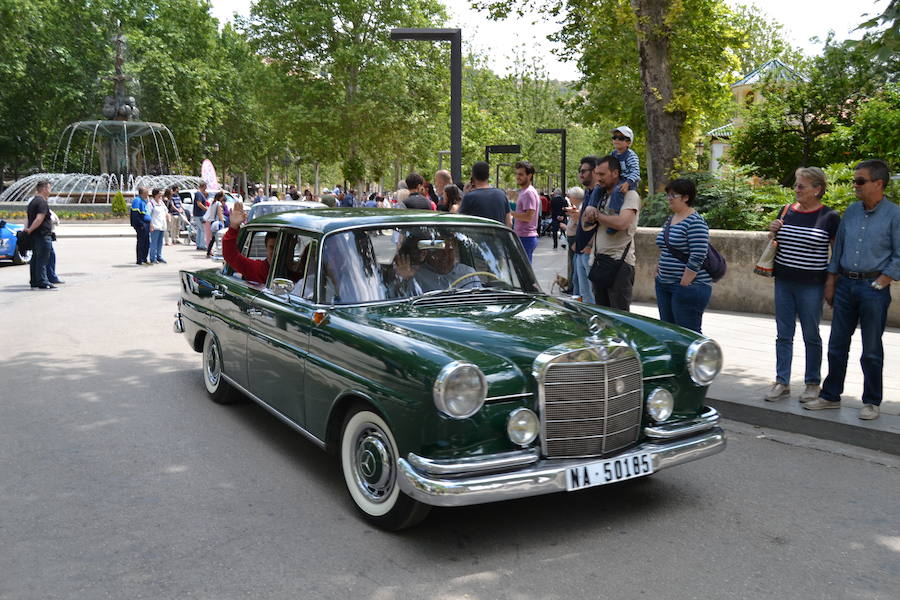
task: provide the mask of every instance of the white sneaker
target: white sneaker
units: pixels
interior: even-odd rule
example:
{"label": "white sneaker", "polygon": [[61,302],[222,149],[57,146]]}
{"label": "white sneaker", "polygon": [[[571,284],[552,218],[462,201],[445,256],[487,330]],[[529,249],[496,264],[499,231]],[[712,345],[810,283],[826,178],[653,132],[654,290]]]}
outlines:
{"label": "white sneaker", "polygon": [[806,403],[817,398],[818,398],[821,389],[820,385],[816,384],[807,384],[803,393],[800,394],[799,401],[801,403]]}
{"label": "white sneaker", "polygon": [[778,382],[774,382],[764,399],[771,402],[780,400],[790,396],[790,389],[788,385]]}
{"label": "white sneaker", "polygon": [[875,405],[871,404],[864,404],[859,412],[859,419],[866,420],[872,420],[878,418],[879,414],[879,407]]}

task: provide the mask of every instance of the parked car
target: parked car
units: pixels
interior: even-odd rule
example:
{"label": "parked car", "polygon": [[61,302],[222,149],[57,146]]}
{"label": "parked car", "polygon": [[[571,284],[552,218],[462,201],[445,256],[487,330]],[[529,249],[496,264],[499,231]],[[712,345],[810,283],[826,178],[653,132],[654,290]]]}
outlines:
{"label": "parked car", "polygon": [[[179,193],[185,213],[190,220],[193,208],[193,198],[198,189],[180,189]],[[233,208],[235,202],[242,201],[242,197],[238,194],[226,191],[224,191],[227,207],[228,205],[229,210]],[[214,192],[207,190],[207,194],[210,200],[215,196],[216,192]]]}
{"label": "parked car", "polygon": [[[306,210],[316,208],[328,208],[325,204],[315,201],[264,201],[254,204],[249,208],[247,216],[247,223],[258,217],[297,210]],[[214,250],[216,258],[221,258],[222,239],[226,231],[225,229],[220,229],[216,234]]]}
{"label": "parked car", "polygon": [[239,249],[249,259],[265,259],[269,243],[272,255],[266,281],[246,281],[230,267],[179,272],[182,289],[174,327],[202,357],[202,377],[210,399],[224,405],[246,395],[319,447],[338,455],[349,496],[365,519],[388,530],[411,526],[425,517],[430,506],[461,506],[592,487],[643,476],[722,451],[726,442],[717,412],[704,404],[707,389],[722,367],[720,346],[707,337],[657,320],[543,294],[520,243],[510,229],[490,220],[445,213],[325,208],[256,218],[239,233]]}
{"label": "parked car", "polygon": [[22,225],[8,223],[4,220],[0,220],[0,260],[7,260],[17,265],[25,264],[27,261],[27,256],[22,256],[17,250],[17,242],[16,233],[25,227]]}

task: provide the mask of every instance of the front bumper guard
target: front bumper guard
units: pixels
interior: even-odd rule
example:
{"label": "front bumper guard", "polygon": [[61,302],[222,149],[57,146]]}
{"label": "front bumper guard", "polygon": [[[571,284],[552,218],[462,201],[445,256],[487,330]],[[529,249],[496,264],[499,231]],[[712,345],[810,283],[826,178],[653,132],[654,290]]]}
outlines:
{"label": "front bumper guard", "polygon": [[[566,473],[568,469],[596,462],[605,458],[596,457],[581,459],[546,459],[536,461],[532,466],[507,472],[456,477],[442,477],[420,472],[405,458],[398,459],[399,481],[401,490],[411,497],[425,504],[436,506],[462,506],[494,502],[558,492],[566,490]],[[706,430],[681,439],[658,441],[648,441],[626,450],[623,454],[650,452],[654,472],[719,453],[726,447],[725,432],[718,426],[707,426]],[[418,462],[419,457],[411,455],[412,462]]]}

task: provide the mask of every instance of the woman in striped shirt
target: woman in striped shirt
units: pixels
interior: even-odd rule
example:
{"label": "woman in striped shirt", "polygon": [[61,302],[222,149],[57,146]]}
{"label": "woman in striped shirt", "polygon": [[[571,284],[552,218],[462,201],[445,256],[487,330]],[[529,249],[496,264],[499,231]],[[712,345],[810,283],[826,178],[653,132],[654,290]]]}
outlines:
{"label": "woman in striped shirt", "polygon": [[656,243],[661,252],[656,278],[656,294],[660,319],[700,333],[703,313],[710,300],[712,289],[712,279],[702,266],[707,255],[709,243],[709,229],[705,220],[692,207],[696,192],[695,184],[689,179],[677,179],[670,182],[666,188],[668,202],[673,214],[657,236]]}
{"label": "woman in striped shirt", "polygon": [[829,255],[829,248],[836,235],[840,219],[835,211],[820,202],[827,186],[824,171],[815,167],[797,169],[795,188],[796,203],[792,204],[782,216],[770,224],[770,234],[778,244],[774,267],[775,287],[775,314],[777,331],[776,346],[776,378],[766,396],[767,401],[776,401],[790,396],[790,379],[796,321],[800,321],[806,351],[805,388],[799,399],[802,404],[819,396],[821,376],[822,344],[819,330]]}

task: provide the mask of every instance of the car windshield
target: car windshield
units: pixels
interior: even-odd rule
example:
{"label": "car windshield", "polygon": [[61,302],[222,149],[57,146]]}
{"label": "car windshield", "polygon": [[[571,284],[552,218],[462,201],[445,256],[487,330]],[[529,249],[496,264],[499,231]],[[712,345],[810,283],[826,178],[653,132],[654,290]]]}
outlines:
{"label": "car windshield", "polygon": [[281,203],[275,204],[253,206],[250,211],[248,221],[266,215],[301,209],[304,207],[303,206],[289,203]]}
{"label": "car windshield", "polygon": [[442,226],[429,225],[397,227],[388,229],[360,229],[337,233],[327,237],[322,249],[322,278],[319,297],[329,304],[354,304],[399,299],[410,299],[451,290],[457,293],[470,293],[476,290],[523,292],[539,292],[532,270],[518,242],[511,231],[502,228],[464,225]]}

